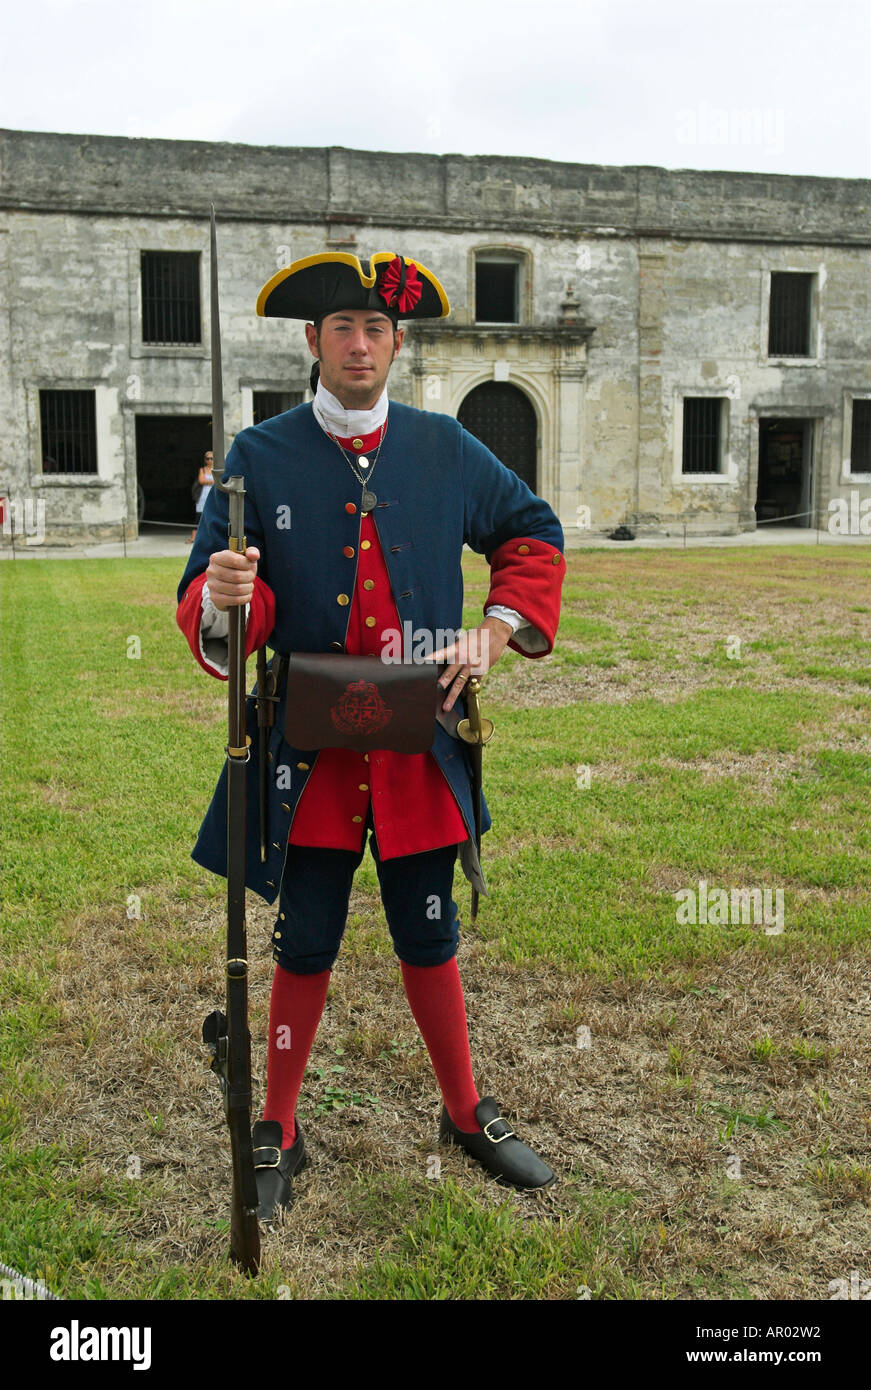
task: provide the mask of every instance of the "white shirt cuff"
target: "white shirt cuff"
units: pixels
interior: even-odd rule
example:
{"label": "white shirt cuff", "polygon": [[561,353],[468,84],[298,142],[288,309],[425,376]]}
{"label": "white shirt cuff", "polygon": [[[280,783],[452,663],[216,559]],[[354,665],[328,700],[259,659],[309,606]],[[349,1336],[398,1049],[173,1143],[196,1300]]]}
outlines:
{"label": "white shirt cuff", "polygon": [[513,630],[517,643],[525,653],[532,654],[547,650],[549,644],[544,635],[533,625],[516,611],[501,605],[491,605],[485,611],[485,617],[493,616],[510,624]]}
{"label": "white shirt cuff", "polygon": [[[229,624],[229,612],[225,610],[217,610],[210,596],[207,581],[202,588],[202,610],[199,634],[200,654],[204,663],[219,675],[227,677],[229,673],[228,644]],[[250,612],[250,602],[246,607],[246,623]]]}

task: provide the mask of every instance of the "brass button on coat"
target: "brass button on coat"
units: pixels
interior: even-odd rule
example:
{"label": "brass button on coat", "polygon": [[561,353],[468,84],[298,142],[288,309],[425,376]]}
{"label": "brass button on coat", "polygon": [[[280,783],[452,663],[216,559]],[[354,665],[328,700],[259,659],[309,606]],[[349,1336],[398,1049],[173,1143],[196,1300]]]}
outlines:
{"label": "brass button on coat", "polygon": [[361,543],[361,550],[368,550],[371,546],[371,542],[368,540],[363,540]]}
{"label": "brass button on coat", "polygon": [[343,549],[343,553],[346,558],[352,558],[355,552],[353,546],[345,546]]}
{"label": "brass button on coat", "polygon": [[300,770],[309,770],[310,766],[307,762],[298,762],[297,767]]}
{"label": "brass button on coat", "polygon": [[530,554],[530,547],[526,545],[518,545],[518,553],[523,554]]}
{"label": "brass button on coat", "polygon": [[552,561],[553,565],[558,565],[560,562],[562,557],[558,554],[553,554]]}
{"label": "brass button on coat", "polygon": [[364,783],[358,785],[358,790],[363,791],[369,791],[369,785]]}
{"label": "brass button on coat", "polygon": [[357,509],[356,504],[349,502],[345,504],[345,509],[347,513],[352,514],[356,513]]}
{"label": "brass button on coat", "polygon": [[363,440],[360,438],[355,438],[352,442],[354,448],[358,450],[363,449]]}
{"label": "brass button on coat", "polygon": [[340,593],[337,597],[337,603],[342,606],[347,606],[350,601],[348,594]]}
{"label": "brass button on coat", "polygon": [[365,625],[369,628],[373,628],[376,624],[376,619],[374,616],[370,616],[365,619]]}
{"label": "brass button on coat", "polygon": [[281,803],[282,810],[289,813],[291,809],[289,803]]}
{"label": "brass button on coat", "polygon": [[364,580],[363,586],[365,590],[370,591],[374,589],[375,585],[374,581],[370,579]]}
{"label": "brass button on coat", "polygon": [[344,650],[342,642],[335,641],[331,643],[331,650],[341,652]]}
{"label": "brass button on coat", "polygon": [[353,823],[362,823],[362,816],[357,815],[352,818]]}

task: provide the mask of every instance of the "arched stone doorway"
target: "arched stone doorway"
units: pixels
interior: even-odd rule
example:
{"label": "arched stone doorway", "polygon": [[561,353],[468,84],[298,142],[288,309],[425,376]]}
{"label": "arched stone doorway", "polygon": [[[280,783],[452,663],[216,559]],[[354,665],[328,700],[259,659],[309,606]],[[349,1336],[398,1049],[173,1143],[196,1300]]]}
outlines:
{"label": "arched stone doorway", "polygon": [[535,411],[528,397],[511,383],[488,381],[473,389],[462,402],[457,417],[461,425],[488,447],[505,465],[513,469],[533,492],[537,492],[537,421]]}

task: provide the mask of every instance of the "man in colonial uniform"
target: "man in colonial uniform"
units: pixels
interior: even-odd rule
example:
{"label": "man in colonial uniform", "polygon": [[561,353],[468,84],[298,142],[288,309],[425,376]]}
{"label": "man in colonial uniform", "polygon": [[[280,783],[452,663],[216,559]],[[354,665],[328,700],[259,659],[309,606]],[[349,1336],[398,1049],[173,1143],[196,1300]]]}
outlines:
{"label": "man in colonial uniform", "polygon": [[[313,401],[240,433],[227,457],[226,472],[245,476],[245,554],[227,550],[228,500],[215,488],[209,497],[178,595],[178,621],[200,666],[220,679],[227,676],[227,609],[247,604],[247,654],[268,641],[279,701],[266,755],[269,835],[264,863],[254,834],[246,847],[246,885],[279,908],[273,935],[275,970],[271,996],[266,1101],[253,1135],[261,1219],[292,1202],[292,1179],[306,1161],[305,1139],[294,1110],[347,917],[352,879],[370,835],[385,911],[410,1006],[429,1053],[444,1102],[439,1137],[456,1143],[503,1181],[529,1191],[555,1182],[554,1172],[509,1128],[492,1097],[479,1098],[472,1071],[463,993],[456,960],[459,920],[451,888],[457,855],[473,887],[485,892],[476,849],[469,760],[449,717],[471,676],[486,673],[507,645],[532,659],[553,650],[564,569],[562,530],[553,510],[450,416],[388,403],[385,381],[404,338],[399,319],[442,318],[450,311],[443,287],[423,265],[392,253],[377,253],[367,262],[345,253],[325,253],[296,262],[269,280],[258,300],[259,315],[303,319],[313,357]],[[290,745],[285,736],[287,662],[284,654],[309,651],[386,658],[388,644],[408,662],[408,634],[460,633],[462,617],[461,555],[464,542],[490,561],[490,589],[480,627],[431,656],[445,664],[431,748],[417,753]],[[226,874],[226,767],[193,850],[194,859],[216,873]],[[257,725],[252,719],[247,801],[248,825],[258,822]],[[481,828],[491,825],[485,803]]]}

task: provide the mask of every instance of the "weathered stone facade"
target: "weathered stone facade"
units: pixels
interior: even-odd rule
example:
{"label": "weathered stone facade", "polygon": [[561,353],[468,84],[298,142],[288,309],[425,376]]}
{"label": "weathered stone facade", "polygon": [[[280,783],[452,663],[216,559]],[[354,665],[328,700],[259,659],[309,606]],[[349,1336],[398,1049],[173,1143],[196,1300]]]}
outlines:
{"label": "weathered stone facade", "polygon": [[[311,362],[299,323],[256,318],[256,293],[278,267],[323,249],[403,251],[430,267],[444,283],[454,311],[446,322],[414,325],[390,377],[395,399],[455,414],[474,387],[492,380],[512,383],[533,403],[537,425],[536,489],[557,509],[571,545],[585,539],[578,520],[599,535],[625,522],[643,535],[683,527],[701,534],[729,534],[755,527],[760,433],[771,417],[806,422],[802,484],[804,523],[825,525],[830,499],[852,494],[871,499],[871,473],[850,471],[853,402],[871,400],[871,181],[593,166],[520,159],[382,153],[0,132],[0,490],[21,531],[41,517],[47,543],[137,534],[137,417],[204,418],[210,414],[207,206],[217,206],[227,439],[251,421],[253,391],[305,392]],[[143,250],[200,252],[203,332],[201,344],[157,347],[142,342],[140,255]],[[39,391],[93,390],[96,408],[97,473],[86,475],[43,473]],[[769,276],[783,270],[814,276],[810,353],[787,359],[768,356]],[[475,257],[490,253],[517,262],[520,286],[517,325],[475,322]],[[722,400],[719,469],[696,475],[682,472],[683,402],[685,396]]]}

